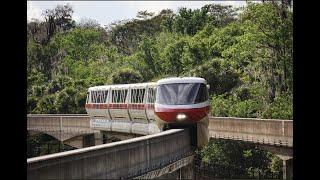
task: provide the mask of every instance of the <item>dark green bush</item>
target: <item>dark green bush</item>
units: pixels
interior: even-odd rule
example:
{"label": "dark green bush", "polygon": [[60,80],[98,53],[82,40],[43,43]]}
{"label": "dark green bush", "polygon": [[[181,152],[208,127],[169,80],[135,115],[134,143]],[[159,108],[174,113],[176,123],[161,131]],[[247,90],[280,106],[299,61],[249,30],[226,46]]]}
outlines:
{"label": "dark green bush", "polygon": [[43,97],[38,101],[37,106],[35,109],[34,113],[43,114],[56,114],[57,112],[55,106],[55,95],[53,94],[49,95],[47,95]]}
{"label": "dark green bush", "polygon": [[141,75],[137,72],[131,69],[125,68],[127,69],[121,69],[112,75],[112,80],[113,84],[120,84],[137,83],[142,82],[143,79]]}

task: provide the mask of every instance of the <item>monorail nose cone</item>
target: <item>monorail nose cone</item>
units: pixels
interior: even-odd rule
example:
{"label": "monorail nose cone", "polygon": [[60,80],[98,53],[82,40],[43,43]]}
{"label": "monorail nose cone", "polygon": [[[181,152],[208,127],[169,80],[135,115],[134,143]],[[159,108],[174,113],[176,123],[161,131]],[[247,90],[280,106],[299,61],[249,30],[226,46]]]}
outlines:
{"label": "monorail nose cone", "polygon": [[177,119],[178,121],[182,121],[186,119],[187,117],[185,114],[181,113],[179,114],[177,114]]}

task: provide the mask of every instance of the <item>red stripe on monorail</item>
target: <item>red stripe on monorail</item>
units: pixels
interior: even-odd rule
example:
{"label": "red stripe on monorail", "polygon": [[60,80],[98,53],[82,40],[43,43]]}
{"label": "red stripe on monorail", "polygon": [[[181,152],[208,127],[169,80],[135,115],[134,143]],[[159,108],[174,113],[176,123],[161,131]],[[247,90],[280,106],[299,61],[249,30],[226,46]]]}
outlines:
{"label": "red stripe on monorail", "polygon": [[123,104],[125,103],[119,104],[95,104],[87,103],[86,105],[85,103],[85,108],[88,109],[120,109],[134,109],[141,110],[150,109],[154,109],[154,104]]}
{"label": "red stripe on monorail", "polygon": [[145,104],[128,104],[128,108],[131,109],[145,110],[146,109]]}
{"label": "red stripe on monorail", "polygon": [[85,104],[85,108],[88,109],[107,109],[108,108],[108,104],[87,104],[89,103]]}
{"label": "red stripe on monorail", "polygon": [[127,107],[128,105],[123,103],[121,104],[109,104],[109,109],[127,109]]}
{"label": "red stripe on monorail", "polygon": [[154,104],[147,104],[146,107],[147,105],[147,109],[154,109]]}
{"label": "red stripe on monorail", "polygon": [[185,114],[187,117],[188,118],[184,121],[192,122],[199,121],[209,114],[210,110],[210,106],[206,106],[206,107],[199,108],[185,109],[181,109],[163,108],[155,108],[155,114],[162,120],[168,122],[177,122],[177,115],[181,113]]}

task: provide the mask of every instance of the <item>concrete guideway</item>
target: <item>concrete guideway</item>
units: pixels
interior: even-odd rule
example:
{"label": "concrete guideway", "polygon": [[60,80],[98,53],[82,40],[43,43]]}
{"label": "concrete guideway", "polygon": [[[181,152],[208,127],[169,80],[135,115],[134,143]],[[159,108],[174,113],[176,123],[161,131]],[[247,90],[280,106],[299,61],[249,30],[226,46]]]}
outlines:
{"label": "concrete guideway", "polygon": [[[209,121],[209,136],[213,138],[238,140],[260,144],[274,145],[276,146],[293,147],[293,120],[262,119],[252,118],[215,117],[211,117]],[[28,115],[27,128],[28,130],[33,131],[43,132],[53,136],[62,141],[72,138],[81,134],[85,134],[96,133],[104,129],[92,129],[90,126],[90,118],[85,114],[68,115],[68,114],[32,114]]]}
{"label": "concrete guideway", "polygon": [[283,162],[283,179],[291,179],[293,175],[293,120],[264,119],[250,118],[220,117],[211,117],[209,123],[209,136],[213,138],[220,139],[225,139],[241,141],[252,143],[256,144],[259,148],[271,152],[281,158]]}
{"label": "concrete guideway", "polygon": [[289,147],[293,147],[293,120],[264,119],[252,118],[245,118],[223,117],[211,117],[209,123],[209,136],[215,138],[227,139],[238,140],[260,144],[264,144],[271,145]]}
{"label": "concrete guideway", "polygon": [[[171,172],[185,166],[193,160],[187,156],[192,156],[192,150],[190,134],[189,130],[177,129],[173,129],[156,134],[144,136],[127,140],[80,149],[43,156],[27,159],[27,163],[28,179],[111,179],[145,177],[158,177],[166,173]],[[168,168],[171,170],[156,171],[156,170]],[[174,162],[180,162],[178,164]],[[149,174],[145,176],[144,174]]]}

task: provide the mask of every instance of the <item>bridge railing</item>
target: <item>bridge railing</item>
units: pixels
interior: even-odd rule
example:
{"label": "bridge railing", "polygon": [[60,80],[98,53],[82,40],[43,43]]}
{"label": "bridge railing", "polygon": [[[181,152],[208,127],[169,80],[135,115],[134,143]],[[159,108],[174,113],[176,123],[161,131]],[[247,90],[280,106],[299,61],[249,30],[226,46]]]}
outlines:
{"label": "bridge railing", "polygon": [[76,115],[55,114],[51,115],[45,114],[33,114],[27,116],[27,125],[29,130],[51,131],[69,131],[74,132],[75,130],[79,132],[86,132],[91,131],[93,132],[90,127],[90,120],[88,116],[84,114],[85,115],[81,115],[75,114]]}
{"label": "bridge railing", "polygon": [[257,143],[268,144],[280,145],[285,146],[291,146],[292,148],[293,142],[293,121],[291,120],[268,119],[248,118],[221,117],[211,117],[209,123],[209,133],[211,137],[220,138],[249,141]]}
{"label": "bridge railing", "polygon": [[113,143],[106,144],[85,148],[49,155],[27,159],[27,173],[28,179],[86,179],[91,178],[95,179],[99,178],[106,179],[131,178],[136,177],[175,162],[182,158],[191,155],[192,150],[189,131],[180,129],[174,129],[155,134],[136,138]]}

